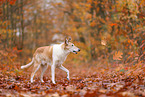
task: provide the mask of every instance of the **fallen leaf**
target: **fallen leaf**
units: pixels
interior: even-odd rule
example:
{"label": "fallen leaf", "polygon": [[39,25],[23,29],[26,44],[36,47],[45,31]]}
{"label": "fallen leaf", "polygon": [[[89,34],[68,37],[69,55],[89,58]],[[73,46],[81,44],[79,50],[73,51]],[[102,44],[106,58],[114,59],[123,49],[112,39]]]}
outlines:
{"label": "fallen leaf", "polygon": [[113,60],[121,60],[122,58],[123,53],[120,51],[117,52],[117,50],[113,56]]}

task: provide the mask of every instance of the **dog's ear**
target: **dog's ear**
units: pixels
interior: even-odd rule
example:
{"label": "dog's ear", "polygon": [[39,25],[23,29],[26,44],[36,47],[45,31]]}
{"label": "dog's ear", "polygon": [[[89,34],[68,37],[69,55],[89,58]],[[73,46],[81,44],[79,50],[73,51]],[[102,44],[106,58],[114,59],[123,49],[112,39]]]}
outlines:
{"label": "dog's ear", "polygon": [[67,39],[67,37],[65,37],[65,44],[68,45],[71,40],[71,39],[70,35]]}
{"label": "dog's ear", "polygon": [[65,45],[68,45],[69,44],[69,40],[65,37]]}
{"label": "dog's ear", "polygon": [[68,40],[69,43],[71,41],[71,37],[69,37]]}

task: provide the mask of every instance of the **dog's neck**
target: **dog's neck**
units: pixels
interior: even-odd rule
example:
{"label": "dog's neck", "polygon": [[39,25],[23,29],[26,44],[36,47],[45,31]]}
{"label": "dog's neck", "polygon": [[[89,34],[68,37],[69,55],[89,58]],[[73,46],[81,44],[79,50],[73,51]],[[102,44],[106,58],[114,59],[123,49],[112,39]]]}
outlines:
{"label": "dog's neck", "polygon": [[67,44],[63,43],[61,45],[62,50],[63,48],[63,52],[66,56],[67,55],[71,52],[67,50],[66,45]]}

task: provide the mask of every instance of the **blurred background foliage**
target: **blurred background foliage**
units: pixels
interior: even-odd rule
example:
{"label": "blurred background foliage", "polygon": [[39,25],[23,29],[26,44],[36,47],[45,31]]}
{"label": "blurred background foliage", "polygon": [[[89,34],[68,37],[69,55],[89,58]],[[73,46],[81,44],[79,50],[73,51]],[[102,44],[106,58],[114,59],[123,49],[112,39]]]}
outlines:
{"label": "blurred background foliage", "polygon": [[82,51],[77,55],[69,56],[66,63],[78,64],[91,63],[94,65],[103,65],[111,66],[112,63],[117,64],[121,63],[124,64],[133,65],[139,62],[144,62],[145,56],[145,1],[143,0],[0,0],[0,60],[0,64],[10,64],[20,62],[22,66],[22,64],[28,63],[31,59],[34,52],[38,47],[48,45],[55,43],[63,42],[65,36],[71,36],[75,45],[79,47]]}

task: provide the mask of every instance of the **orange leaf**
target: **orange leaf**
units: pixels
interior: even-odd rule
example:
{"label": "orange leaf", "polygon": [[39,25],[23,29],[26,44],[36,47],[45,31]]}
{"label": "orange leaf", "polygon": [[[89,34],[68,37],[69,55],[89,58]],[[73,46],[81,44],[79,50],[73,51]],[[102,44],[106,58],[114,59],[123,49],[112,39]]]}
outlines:
{"label": "orange leaf", "polygon": [[87,3],[92,3],[93,0],[87,0]]}
{"label": "orange leaf", "polygon": [[17,50],[17,47],[13,47],[13,50]]}
{"label": "orange leaf", "polygon": [[16,1],[17,0],[10,0],[10,5],[14,5]]}
{"label": "orange leaf", "polygon": [[117,50],[113,56],[113,60],[121,60],[122,58],[123,53],[119,51],[117,53]]}
{"label": "orange leaf", "polygon": [[86,18],[89,19],[93,18],[92,17],[92,15],[91,14],[87,14]]}
{"label": "orange leaf", "polygon": [[16,84],[14,88],[16,90],[18,90],[19,88]]}
{"label": "orange leaf", "polygon": [[96,26],[96,22],[94,21],[90,23],[91,28],[92,27],[95,27]]}
{"label": "orange leaf", "polygon": [[22,52],[22,50],[18,50],[18,52]]}
{"label": "orange leaf", "polygon": [[118,24],[116,23],[113,23],[108,25],[112,26],[116,26]]}

